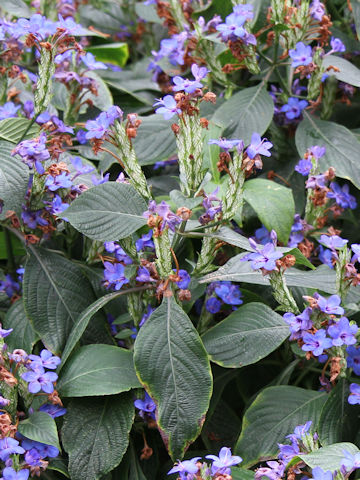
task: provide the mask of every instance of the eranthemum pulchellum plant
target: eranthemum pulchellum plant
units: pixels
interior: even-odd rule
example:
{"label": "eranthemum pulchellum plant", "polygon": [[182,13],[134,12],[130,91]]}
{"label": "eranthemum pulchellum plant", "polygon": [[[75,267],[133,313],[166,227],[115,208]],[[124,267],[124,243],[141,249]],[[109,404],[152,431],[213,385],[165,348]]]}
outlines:
{"label": "eranthemum pulchellum plant", "polygon": [[360,14],[357,2],[305,0],[225,1],[155,1],[59,0],[52,2],[20,0],[0,4],[0,265],[0,457],[3,480],[70,478],[74,480],[117,479],[243,480],[312,478],[316,480],[347,479],[360,466],[359,433],[360,376],[358,191],[360,184],[358,125],[358,33]]}

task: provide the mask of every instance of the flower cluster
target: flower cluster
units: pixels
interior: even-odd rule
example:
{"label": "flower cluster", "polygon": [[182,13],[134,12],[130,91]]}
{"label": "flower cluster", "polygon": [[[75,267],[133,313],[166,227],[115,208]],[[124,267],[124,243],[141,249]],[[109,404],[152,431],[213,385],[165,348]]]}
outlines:
{"label": "flower cluster", "polygon": [[49,351],[45,349],[40,352],[40,355],[29,355],[25,361],[25,365],[28,371],[24,372],[20,377],[27,382],[29,392],[34,394],[42,391],[48,394],[52,393],[54,390],[54,384],[59,376],[54,371],[47,371],[44,369],[51,370],[55,370],[61,362],[60,358],[52,355],[53,354]]}
{"label": "flower cluster", "polygon": [[223,305],[230,305],[232,308],[232,310],[236,310],[238,306],[242,304],[243,302],[241,298],[242,294],[238,285],[231,283],[233,282],[224,281],[220,282],[214,282],[209,285],[207,289],[207,295],[208,297],[205,304],[206,310],[211,313],[214,314],[218,313]]}

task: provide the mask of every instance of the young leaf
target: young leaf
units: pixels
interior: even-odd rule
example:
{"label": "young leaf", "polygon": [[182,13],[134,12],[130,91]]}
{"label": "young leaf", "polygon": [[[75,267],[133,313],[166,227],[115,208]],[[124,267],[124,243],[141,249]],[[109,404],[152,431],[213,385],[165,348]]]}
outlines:
{"label": "young leaf", "polygon": [[56,424],[53,418],[48,414],[44,412],[38,411],[40,412],[34,412],[30,417],[25,420],[21,421],[19,424],[18,430],[21,434],[30,439],[39,442],[49,445],[54,446],[60,450],[61,450],[59,443],[57,429]]}
{"label": "young leaf", "polygon": [[97,344],[84,346],[78,349],[61,371],[57,385],[57,389],[62,397],[77,397],[90,396],[111,395],[130,390],[132,388],[137,388],[141,386],[138,381],[135,372],[133,364],[133,356],[132,352],[115,346]]}
{"label": "young leaf", "polygon": [[3,203],[2,214],[0,210],[0,220],[4,219],[7,211],[12,210],[18,213],[21,211],[21,206],[24,201],[24,197],[28,188],[29,176],[29,168],[22,162],[18,156],[11,157],[11,153],[14,147],[12,143],[0,141],[0,198]]}
{"label": "young leaf", "polygon": [[72,480],[97,480],[120,464],[129,442],[129,434],[134,418],[134,409],[132,396],[129,392],[105,398],[75,399],[70,402],[67,414],[64,418],[64,424],[62,430],[62,439],[64,448],[69,455],[69,472]]}
{"label": "young leaf", "polygon": [[3,322],[3,328],[7,329],[12,328],[13,332],[7,338],[6,343],[10,351],[17,349],[23,349],[29,354],[31,353],[32,349],[38,338],[38,336],[34,330],[25,312],[24,307],[23,299],[21,298],[11,306],[6,315]]}
{"label": "young leaf", "polygon": [[242,467],[249,467],[259,462],[275,457],[278,450],[277,444],[285,441],[285,436],[292,432],[297,425],[301,425],[310,420],[313,422],[313,429],[315,430],[321,413],[321,409],[327,398],[327,393],[321,393],[292,386],[277,386],[267,388],[261,392],[247,410],[243,418],[243,427],[235,448],[236,453],[243,458]]}
{"label": "young leaf", "polygon": [[353,183],[358,188],[360,188],[360,170],[358,166],[358,153],[360,149],[360,143],[352,132],[342,125],[332,122],[321,120],[305,112],[304,113],[304,119],[297,128],[295,137],[297,149],[301,158],[308,148],[314,145],[326,146],[326,153],[319,161],[321,172],[323,172],[330,167],[334,167],[336,171],[336,176],[347,179]]}
{"label": "young leaf", "polygon": [[287,244],[292,226],[294,221],[295,205],[292,192],[290,189],[272,181],[260,178],[255,178],[244,183],[244,198],[256,212],[260,220],[270,232],[273,228],[276,232],[281,243]]}
{"label": "young leaf", "polygon": [[71,204],[63,215],[68,219],[72,226],[85,235],[93,239],[103,241],[112,241],[121,239],[130,235],[142,226],[146,224],[146,220],[143,216],[143,212],[147,210],[147,204],[137,191],[130,185],[122,183],[109,182],[94,187],[86,191]]}
{"label": "young leaf", "polygon": [[234,138],[242,139],[247,146],[250,142],[252,134],[256,132],[262,135],[267,129],[272,119],[274,111],[274,105],[272,99],[266,90],[266,84],[261,82],[258,86],[247,88],[242,90],[223,103],[216,111],[212,119],[212,121],[225,129]]}
{"label": "young leaf", "polygon": [[97,61],[114,64],[123,67],[126,63],[129,56],[128,44],[120,42],[118,43],[112,43],[101,45],[92,46],[87,48],[87,51],[91,52],[95,56]]}
{"label": "young leaf", "polygon": [[134,352],[135,369],[141,382],[158,406],[157,420],[168,448],[170,456],[175,460],[183,457],[185,449],[198,436],[207,411],[212,390],[212,379],[208,357],[200,338],[190,320],[173,297],[164,297],[163,301],[140,330],[135,343]]}
{"label": "young leaf", "polygon": [[232,313],[224,320],[206,332],[202,337],[204,345],[212,361],[224,367],[228,367],[237,368],[254,363],[265,357],[277,348],[289,335],[289,330],[288,326],[280,315],[264,304],[255,302],[244,305]]}

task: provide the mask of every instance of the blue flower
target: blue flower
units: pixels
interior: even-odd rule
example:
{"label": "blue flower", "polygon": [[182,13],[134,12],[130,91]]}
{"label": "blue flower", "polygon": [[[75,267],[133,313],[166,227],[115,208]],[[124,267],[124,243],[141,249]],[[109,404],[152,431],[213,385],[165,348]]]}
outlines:
{"label": "blue flower", "polygon": [[343,208],[347,208],[354,209],[356,208],[357,204],[355,197],[349,193],[349,186],[350,185],[346,184],[341,187],[335,182],[332,182],[330,185],[331,192],[330,190],[327,194],[327,197],[334,199],[337,204]]}
{"label": "blue flower", "polygon": [[144,283],[157,281],[155,279],[151,277],[150,271],[145,267],[139,267],[137,272],[136,281]]}
{"label": "blue flower", "polygon": [[354,324],[350,324],[349,320],[345,317],[341,317],[336,323],[329,326],[327,332],[329,336],[333,338],[332,342],[334,346],[353,345],[357,342],[355,336],[358,330],[358,326]]}
{"label": "blue flower", "polygon": [[300,453],[299,445],[298,445],[296,440],[293,440],[291,445],[285,444],[278,444],[279,449],[279,453],[278,458],[286,463],[290,462],[289,461]]}
{"label": "blue flower", "polygon": [[267,243],[271,242],[270,232],[269,232],[265,226],[262,226],[262,227],[255,230],[255,237],[254,237],[256,242],[261,244],[264,245]]}
{"label": "blue flower", "polygon": [[71,158],[71,162],[77,173],[77,175],[87,174],[90,173],[95,170],[95,167],[91,165],[87,164],[83,164],[81,158],[77,156]]}
{"label": "blue flower", "polygon": [[246,254],[240,261],[251,261],[251,269],[255,270],[263,268],[268,271],[276,270],[276,260],[280,259],[284,255],[276,250],[273,243],[267,243],[261,250],[257,248],[257,252]]}
{"label": "blue flower", "polygon": [[47,458],[45,457],[53,458],[57,457],[59,455],[59,451],[56,447],[32,440],[29,439],[21,435],[17,434],[22,439],[21,442],[22,447],[26,450],[36,449],[39,453],[42,459],[43,458]]}
{"label": "blue flower", "polygon": [[14,102],[9,101],[11,102],[7,102],[1,106],[0,107],[0,120],[4,120],[3,119],[16,117],[18,111],[21,107],[21,105],[15,106]]}
{"label": "blue flower", "polygon": [[56,418],[65,415],[67,412],[66,408],[60,407],[61,406],[46,403],[40,406],[39,410],[48,414],[53,418]]}
{"label": "blue flower", "polygon": [[301,159],[295,167],[295,171],[296,171],[302,175],[304,176],[308,176],[313,166],[311,160],[307,159]]}
{"label": "blue flower", "polygon": [[107,66],[103,63],[98,61],[97,62],[95,57],[92,53],[88,52],[80,57],[83,63],[84,63],[88,70],[107,69]]}
{"label": "blue flower", "polygon": [[341,462],[341,466],[344,467],[347,472],[353,471],[354,470],[360,468],[360,452],[353,454],[346,450],[343,450],[344,457]]}
{"label": "blue flower", "polygon": [[326,299],[317,293],[316,294],[315,292],[314,297],[317,301],[317,305],[320,310],[325,313],[329,315],[333,314],[334,315],[342,315],[344,314],[344,310],[341,306],[340,308],[341,298],[337,295],[333,295]]}
{"label": "blue flower", "polygon": [[271,461],[267,462],[268,467],[264,467],[258,468],[255,472],[255,480],[262,480],[262,477],[265,476],[271,480],[280,480],[283,478],[286,466],[283,462]]}
{"label": "blue flower", "polygon": [[320,467],[316,467],[312,469],[312,479],[315,480],[331,480],[333,479],[333,475],[331,471],[326,471],[326,472]]}
{"label": "blue flower", "polygon": [[196,81],[199,81],[206,77],[207,75],[210,71],[205,67],[199,67],[198,65],[194,64],[192,64],[191,69],[191,71]]}
{"label": "blue flower", "polygon": [[332,344],[332,340],[326,337],[326,333],[324,329],[319,329],[315,334],[305,333],[303,337],[304,344],[302,346],[302,351],[312,351],[314,356],[318,356],[322,354],[325,349],[331,348]]}
{"label": "blue flower", "polygon": [[72,186],[72,182],[70,176],[64,171],[62,171],[60,175],[55,176],[55,177],[50,175],[48,176],[45,182],[45,186],[51,191],[56,191],[61,188],[69,188]]}
{"label": "blue flower", "polygon": [[281,112],[285,112],[285,116],[290,120],[292,120],[301,116],[302,110],[306,108],[308,106],[308,102],[305,100],[301,100],[295,97],[290,97],[287,104],[283,105],[281,109],[280,110]]}
{"label": "blue flower", "polygon": [[321,243],[332,250],[339,249],[343,248],[346,245],[348,241],[347,239],[344,239],[336,235],[330,236],[325,235],[321,235],[319,241]]}
{"label": "blue flower", "polygon": [[36,355],[29,355],[28,357],[31,361],[30,367],[32,370],[36,370],[38,366],[49,369],[56,369],[59,364],[61,363],[61,359],[57,356],[53,356],[51,352],[48,350],[44,349],[40,352],[40,356]]}
{"label": "blue flower", "polygon": [[180,114],[181,110],[177,107],[177,104],[174,98],[170,95],[166,95],[163,99],[157,99],[159,100],[152,105],[155,106],[161,105],[155,111],[156,114],[161,114],[163,115],[165,120],[169,120],[171,118],[176,114]]}
{"label": "blue flower", "polygon": [[46,393],[50,394],[54,391],[54,387],[53,383],[57,380],[58,376],[55,372],[45,372],[41,367],[34,371],[30,370],[22,374],[21,377],[24,380],[29,383],[28,388],[29,392],[34,394],[40,392],[41,390]]}
{"label": "blue flower", "polygon": [[107,133],[110,125],[111,124],[110,120],[106,114],[106,112],[102,112],[95,120],[87,120],[85,127],[88,131],[85,136],[87,140],[94,138],[100,139],[104,137]]}
{"label": "blue flower", "polygon": [[312,51],[311,46],[307,46],[302,42],[298,42],[296,45],[295,49],[293,49],[289,50],[289,55],[292,59],[292,67],[295,68],[299,66],[305,66],[309,65],[312,61]]}
{"label": "blue flower", "polygon": [[354,254],[351,259],[351,263],[360,262],[360,244],[353,244],[352,243],[351,248],[354,253]]}
{"label": "blue flower", "polygon": [[295,427],[294,432],[293,434],[290,434],[285,437],[288,438],[292,440],[301,440],[309,431],[312,424],[312,421],[307,421],[305,424],[301,425]]}
{"label": "blue flower", "polygon": [[196,81],[192,81],[188,79],[183,79],[183,78],[179,76],[174,76],[173,79],[174,86],[173,87],[173,91],[177,92],[182,90],[188,93],[194,93],[197,89],[201,89],[203,86],[200,82]]}
{"label": "blue flower", "polygon": [[240,305],[244,302],[241,299],[242,294],[238,285],[233,284],[229,281],[225,281],[221,282],[217,282],[215,289],[215,292],[220,299],[225,303],[229,305]]}
{"label": "blue flower", "polygon": [[347,359],[347,366],[348,368],[352,368],[354,372],[356,375],[360,375],[360,347],[350,346],[346,349],[346,351],[348,355],[346,361]]}
{"label": "blue flower", "polygon": [[328,52],[328,54],[331,53],[341,53],[346,51],[346,48],[342,41],[339,38],[331,37],[330,43],[331,47],[331,52]]}
{"label": "blue flower", "polygon": [[215,314],[219,312],[221,307],[221,303],[217,298],[213,297],[210,298],[206,300],[206,308],[209,313]]}
{"label": "blue flower", "polygon": [[180,461],[168,472],[168,476],[169,475],[173,473],[179,473],[180,475],[180,479],[182,480],[186,480],[187,476],[185,475],[190,474],[195,474],[197,473],[199,469],[197,465],[197,462],[202,458],[200,457],[196,457],[189,460],[185,460],[181,462]]}
{"label": "blue flower", "polygon": [[125,276],[125,270],[123,265],[119,263],[112,264],[112,263],[105,261],[104,264],[105,269],[104,272],[105,283],[108,289],[112,287],[117,291],[121,289],[123,285],[130,281]]}
{"label": "blue flower", "polygon": [[43,210],[31,211],[25,210],[21,213],[21,217],[24,223],[31,229],[35,229],[39,224],[39,226],[43,226],[48,225],[48,221],[43,218],[42,219]]}
{"label": "blue flower", "polygon": [[139,327],[142,327],[149,318],[155,309],[149,304],[148,303],[147,310],[143,315],[139,324]]}
{"label": "blue flower", "polygon": [[290,339],[291,340],[302,338],[302,335],[308,330],[312,328],[313,324],[310,317],[312,310],[309,306],[302,313],[296,316],[292,312],[288,312],[283,315],[284,320],[289,326],[291,334]]}
{"label": "blue flower", "polygon": [[22,469],[18,471],[16,471],[11,467],[6,467],[2,472],[2,478],[5,480],[27,480],[29,476],[30,472],[28,469]]}
{"label": "blue flower", "polygon": [[250,145],[247,147],[246,152],[249,158],[253,159],[256,155],[263,155],[268,157],[272,156],[268,149],[272,148],[273,144],[265,139],[261,139],[261,136],[257,133],[256,132],[252,134],[251,141]]}
{"label": "blue flower", "polygon": [[323,17],[325,14],[325,9],[324,5],[319,1],[321,0],[313,0],[311,4],[310,3],[310,8],[309,12],[312,17],[313,18],[318,21],[321,21]]}
{"label": "blue flower", "polygon": [[226,151],[228,151],[233,148],[237,146],[242,144],[242,149],[243,147],[243,142],[242,140],[232,139],[234,140],[230,140],[223,138],[221,138],[217,140],[215,139],[210,139],[207,144],[214,144],[218,146],[222,149]]}
{"label": "blue flower", "polygon": [[149,249],[153,250],[154,248],[154,243],[152,239],[153,232],[154,231],[150,230],[147,234],[143,234],[135,243],[136,249],[139,253],[139,251],[143,251],[148,248]]}
{"label": "blue flower", "polygon": [[50,158],[50,154],[46,147],[47,136],[43,131],[38,138],[30,140],[25,140],[19,143],[12,151],[12,155],[18,154],[22,157],[22,161],[30,168],[35,168],[39,174],[44,174],[44,168],[42,163]]}
{"label": "blue flower", "polygon": [[328,266],[332,269],[334,268],[333,262],[332,261],[334,257],[334,252],[328,249],[324,249],[324,247],[320,245],[319,248],[319,252],[318,257],[320,261]]}
{"label": "blue flower", "polygon": [[137,398],[134,402],[134,406],[141,412],[139,412],[142,417],[146,416],[146,414],[150,414],[151,417],[155,419],[155,415],[156,405],[146,391],[144,400],[138,399]]}
{"label": "blue flower", "polygon": [[175,282],[177,286],[181,289],[187,289],[191,281],[191,278],[189,274],[186,270],[180,269],[178,272],[178,274],[180,278],[180,280]]}
{"label": "blue flower", "polygon": [[5,275],[5,280],[1,281],[0,282],[0,291],[5,292],[8,297],[11,298],[14,294],[19,293],[20,289],[20,285],[14,280],[12,278],[10,274],[6,274],[8,275]]}
{"label": "blue flower", "polygon": [[25,453],[25,451],[20,445],[19,447],[19,442],[15,439],[11,437],[7,437],[0,439],[0,458],[2,461],[6,461],[9,457],[10,455],[15,454],[21,454]]}
{"label": "blue flower", "polygon": [[351,384],[350,385],[350,394],[348,398],[348,403],[353,404],[351,405],[360,404],[360,385],[353,383]]}
{"label": "blue flower", "polygon": [[226,447],[222,447],[218,455],[220,456],[208,455],[204,457],[208,459],[213,460],[212,467],[212,473],[215,474],[215,473],[230,474],[230,467],[238,464],[242,462],[242,458],[238,456],[233,456],[230,448]]}
{"label": "blue flower", "polygon": [[[51,213],[55,215],[59,215],[65,211],[69,206],[69,204],[65,202],[63,202],[60,196],[56,194],[53,199],[51,203],[49,208],[47,208]],[[63,217],[64,221],[65,220],[67,219]]]}

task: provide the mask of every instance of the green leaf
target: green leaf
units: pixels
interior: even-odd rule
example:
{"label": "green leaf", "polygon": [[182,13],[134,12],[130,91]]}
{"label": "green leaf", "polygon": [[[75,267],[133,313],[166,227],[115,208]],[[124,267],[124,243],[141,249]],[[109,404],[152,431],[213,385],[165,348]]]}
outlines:
{"label": "green leaf", "polygon": [[212,118],[213,122],[225,128],[228,136],[231,132],[232,137],[242,139],[247,146],[250,142],[252,134],[256,132],[262,135],[267,129],[272,119],[274,111],[274,105],[272,99],[266,90],[266,84],[261,82],[258,86],[247,88],[235,94],[221,105]]}
{"label": "green leaf", "polygon": [[91,318],[102,308],[109,302],[114,299],[118,297],[127,293],[125,290],[120,292],[114,292],[104,296],[98,299],[82,312],[71,331],[66,343],[64,350],[62,354],[62,361],[59,367],[59,372],[69,357],[71,353],[85,331]]}
{"label": "green leaf", "polygon": [[356,30],[358,39],[360,39],[360,1],[358,0],[351,0],[351,5],[353,10],[353,14],[355,23]]}
{"label": "green leaf", "polygon": [[1,9],[14,16],[18,17],[22,17],[29,18],[31,14],[29,8],[23,0],[2,0],[0,5]]}
{"label": "green leaf", "polygon": [[129,434],[134,418],[134,409],[132,396],[129,392],[119,395],[105,398],[75,399],[70,402],[67,414],[64,418],[64,424],[62,430],[62,439],[64,448],[69,455],[69,471],[71,480],[97,480],[120,464],[129,442]]}
{"label": "green leaf", "polygon": [[6,342],[10,351],[17,349],[22,349],[31,354],[32,349],[38,338],[38,337],[25,313],[23,299],[21,298],[13,304],[7,312],[3,322],[3,328],[7,329],[12,328],[13,332],[7,337]]}
{"label": "green leaf", "polygon": [[289,189],[275,182],[260,178],[255,178],[244,183],[244,198],[256,212],[260,220],[270,232],[273,228],[278,236],[279,241],[286,244],[288,241],[292,225],[294,220],[295,206],[292,191]]}
{"label": "green leaf", "polygon": [[135,151],[140,165],[151,165],[158,161],[167,159],[176,152],[176,144],[175,137],[171,129],[169,121],[164,120],[161,115],[156,114],[141,118],[142,122],[138,130],[138,133],[133,142]]}
{"label": "green leaf", "polygon": [[259,462],[276,457],[278,450],[277,444],[285,441],[285,436],[292,432],[296,426],[311,420],[315,431],[319,419],[322,407],[327,397],[326,393],[321,393],[292,386],[277,386],[264,389],[247,410],[243,418],[242,430],[234,451],[243,458],[242,467],[249,467]]}
{"label": "green leaf", "polygon": [[301,460],[305,462],[310,468],[321,467],[325,471],[329,470],[333,472],[340,469],[344,455],[344,449],[353,455],[354,455],[360,452],[358,448],[354,444],[346,442],[342,442],[327,446],[305,455],[299,455],[290,461],[290,465]]}
{"label": "green leaf", "polygon": [[231,476],[233,480],[254,480],[254,472],[250,470],[247,470],[243,468],[237,467],[232,467],[231,472]]}
{"label": "green leaf", "polygon": [[[100,110],[105,111],[109,109],[113,104],[113,98],[111,92],[106,84],[98,74],[93,71],[88,71],[85,76],[92,78],[96,81],[97,87],[97,95],[90,92],[86,93],[82,99],[82,103],[87,100],[91,100],[94,106]],[[80,109],[80,113],[85,113],[87,107],[85,106]]]}
{"label": "green leaf", "polygon": [[59,443],[57,429],[56,424],[53,418],[48,414],[44,412],[39,411],[32,414],[28,419],[24,420],[19,423],[18,431],[23,435],[28,438],[35,441],[49,445],[54,446],[60,450],[61,450]]}
{"label": "green leaf", "polygon": [[320,440],[320,442],[323,446],[328,445],[346,440],[353,440],[359,428],[359,419],[360,407],[348,404],[349,388],[349,384],[346,379],[341,378],[332,390],[329,395],[327,400],[323,407],[317,430]]}
{"label": "green leaf", "polygon": [[147,204],[137,191],[129,184],[113,182],[109,182],[94,187],[86,191],[71,204],[64,214],[73,227],[90,238],[102,241],[115,241],[126,237],[130,235],[138,229],[146,224],[146,220],[143,216],[143,212],[147,210]]}
{"label": "green leaf", "polygon": [[56,471],[62,473],[65,477],[70,478],[68,470],[66,461],[62,458],[60,457],[56,457],[58,458],[53,458],[49,460],[49,463],[47,467],[47,470],[51,470]]}
{"label": "green leaf", "polygon": [[[94,300],[91,285],[77,265],[61,256],[38,247],[29,246],[29,258],[26,265],[23,284],[23,295],[25,310],[35,330],[39,335],[46,347],[54,353],[60,353],[64,347],[70,333],[79,316]],[[105,333],[105,326],[100,330],[97,324],[90,326],[87,334],[93,334],[92,338],[104,343],[108,337]]]}
{"label": "green leaf", "polygon": [[347,60],[341,57],[335,55],[331,55],[323,58],[323,66],[326,68],[332,66],[336,67],[336,70],[332,69],[328,70],[328,74],[335,77],[340,81],[345,82],[352,85],[356,87],[360,87],[360,70],[354,65]]}
{"label": "green leaf", "polygon": [[[270,285],[268,277],[262,275],[261,271],[251,269],[250,261],[242,261],[244,254],[239,254],[232,258],[225,264],[216,271],[206,275],[199,280],[199,283],[205,283],[217,281],[225,281],[242,282],[261,285]],[[285,278],[288,286],[295,286],[315,289],[332,294],[336,294],[336,283],[335,272],[326,266],[321,266],[312,271],[304,271],[293,268],[286,270],[285,274]]]}
{"label": "green leaf", "polygon": [[360,149],[360,143],[352,132],[343,126],[332,122],[321,120],[304,112],[304,119],[297,128],[295,140],[299,155],[302,157],[308,148],[314,145],[326,146],[326,153],[319,161],[320,168],[322,172],[330,167],[334,167],[336,171],[336,176],[349,180],[358,188],[360,188],[360,171],[358,167],[358,153]]}
{"label": "green leaf", "polygon": [[92,46],[85,49],[90,52],[95,56],[97,61],[114,64],[123,67],[126,63],[128,59],[129,55],[128,44],[120,42],[122,43],[112,43],[101,45]]}
{"label": "green leaf", "polygon": [[0,121],[0,139],[8,141],[15,144],[19,143],[20,141],[38,136],[40,131],[39,126],[35,123],[31,125],[32,121],[25,118],[8,118]]}
{"label": "green leaf", "polygon": [[133,355],[131,351],[115,346],[97,344],[84,346],[77,350],[61,371],[57,385],[57,389],[62,397],[76,397],[89,396],[112,395],[140,387],[139,383],[136,376],[133,364]]}
{"label": "green leaf", "polygon": [[27,191],[29,178],[29,168],[22,162],[18,156],[11,157],[11,153],[14,147],[12,143],[0,141],[0,198],[4,203],[2,213],[0,213],[0,219],[4,219],[7,211],[12,210],[19,213]]}
{"label": "green leaf", "polygon": [[255,363],[265,357],[277,348],[289,335],[289,330],[288,326],[280,315],[264,304],[255,302],[244,305],[232,313],[224,320],[206,332],[202,337],[204,345],[212,361],[224,367],[238,368]]}
{"label": "green leaf", "polygon": [[135,342],[134,353],[135,367],[138,377],[158,406],[157,421],[168,449],[169,453],[173,460],[181,459],[187,446],[198,436],[207,411],[212,390],[212,379],[208,357],[200,338],[189,318],[177,303],[173,297],[168,298],[164,297],[162,304],[155,310],[139,332]]}
{"label": "green leaf", "polygon": [[137,16],[144,20],[147,22],[157,23],[161,24],[162,22],[156,11],[156,5],[152,4],[148,4],[146,5],[142,2],[138,2],[136,3],[135,4],[135,9]]}

